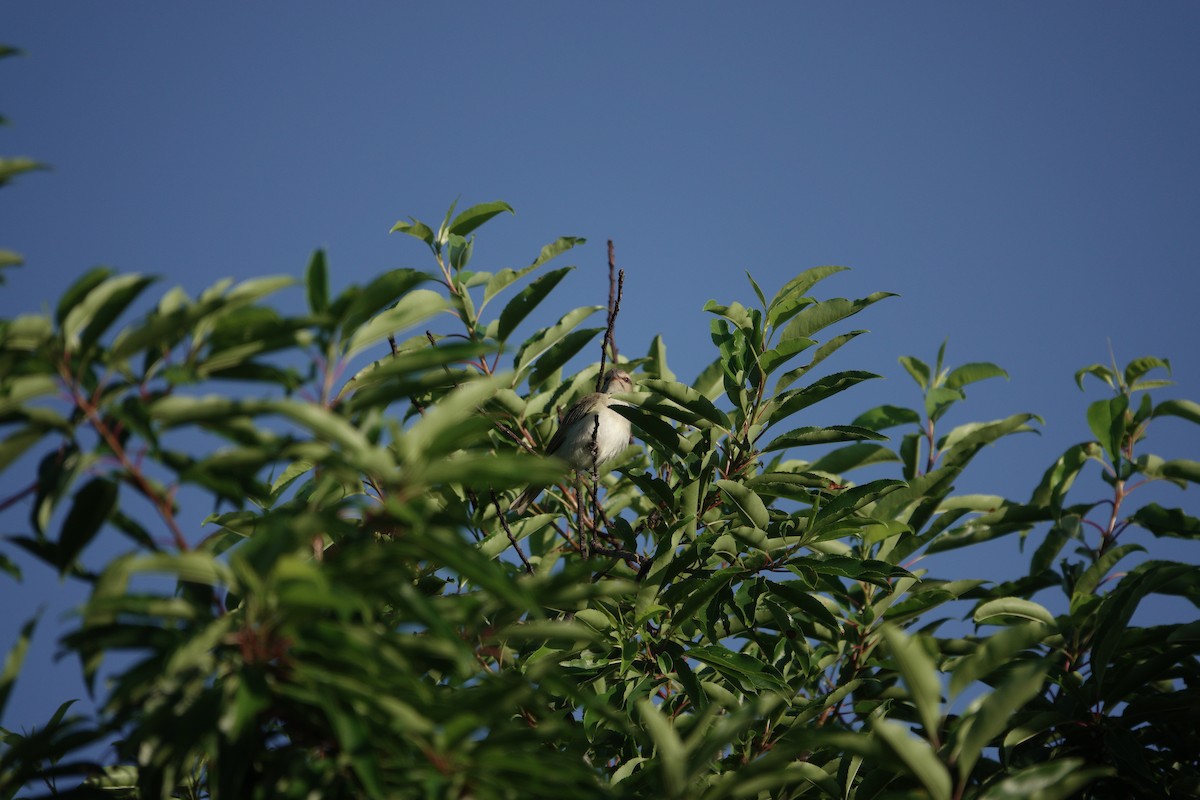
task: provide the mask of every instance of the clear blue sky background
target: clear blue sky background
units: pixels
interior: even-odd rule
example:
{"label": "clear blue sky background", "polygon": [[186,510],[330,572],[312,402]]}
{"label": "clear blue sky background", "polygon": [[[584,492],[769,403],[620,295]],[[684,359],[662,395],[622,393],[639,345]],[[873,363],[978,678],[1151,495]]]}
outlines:
{"label": "clear blue sky background", "polygon": [[[180,283],[194,293],[223,276],[300,275],[313,247],[326,247],[338,288],[398,266],[428,266],[421,244],[386,231],[408,214],[436,222],[450,202],[508,201],[517,211],[482,228],[473,266],[483,269],[526,265],[543,244],[562,234],[590,238],[570,259],[580,267],[554,294],[556,311],[606,301],[605,239],[612,238],[628,278],[617,340],[626,355],[640,355],[657,332],[665,335],[673,369],[689,382],[712,357],[705,300],[752,302],[746,269],[771,293],[804,267],[841,263],[854,269],[822,283],[818,295],[858,297],[880,289],[901,293],[852,320],[874,332],[846,347],[829,368],[870,370],[886,376],[816,408],[809,424],[838,424],[879,403],[916,404],[917,392],[896,362],[905,353],[931,360],[946,337],[950,362],[993,361],[1009,369],[1012,381],[978,384],[952,424],[1032,410],[1046,417],[1044,435],[1016,437],[986,451],[959,488],[1026,499],[1046,466],[1069,445],[1088,438],[1085,403],[1102,395],[1100,383],[1081,395],[1071,375],[1086,364],[1146,355],[1169,357],[1179,385],[1161,395],[1200,399],[1200,354],[1195,346],[1200,227],[1200,7],[1192,3],[642,3],[55,3],[9,0],[1,39],[28,52],[0,63],[0,154],[34,156],[54,166],[0,191],[0,244],[27,256],[0,291],[0,317],[53,306],[64,286],[98,263],[164,276],[160,291]],[[61,700],[80,694],[76,663],[51,661],[64,612],[83,594],[5,547],[26,569],[22,588],[0,575],[0,649],[40,604],[48,608],[26,673],[1,724],[16,729],[45,720]],[[1007,539],[968,560],[938,562],[955,577],[1016,577],[1029,560]],[[1148,445],[1165,457],[1200,458],[1198,430],[1167,419]],[[1196,562],[1194,545],[1144,538],[1157,555]],[[1145,496],[1199,514],[1195,489]],[[25,533],[27,510],[1,515],[2,533]],[[1184,605],[1155,600],[1150,615],[1189,615]],[[1100,499],[1104,488],[1091,473],[1078,499]],[[8,474],[0,497],[25,479]],[[209,508],[193,508],[195,533]]]}

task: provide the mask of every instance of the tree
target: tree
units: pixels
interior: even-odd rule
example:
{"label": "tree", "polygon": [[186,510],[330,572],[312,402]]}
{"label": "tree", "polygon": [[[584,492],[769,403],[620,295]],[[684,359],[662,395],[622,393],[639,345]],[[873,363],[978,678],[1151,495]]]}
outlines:
{"label": "tree", "polygon": [[[848,318],[889,296],[817,299],[814,288],[841,268],[807,269],[769,297],[751,278],[752,305],[708,303],[715,360],[689,384],[672,374],[661,338],[633,360],[616,351],[621,281],[615,274],[604,326],[580,327],[604,307],[580,307],[527,336],[516,333],[572,268],[548,266],[584,240],[559,237],[522,269],[470,271],[475,231],[511,208],[498,201],[448,213],[437,229],[411,218],[392,229],[422,241],[432,256],[430,271],[394,270],[333,295],[324,252],[314,253],[303,278],[308,307],[293,315],[270,303],[286,276],[219,283],[195,298],[172,288],[146,314],[124,322],[152,279],[94,269],[64,292],[53,316],[27,314],[0,323],[0,470],[37,455],[37,480],[2,503],[30,507],[30,533],[8,541],[92,589],[62,647],[78,656],[89,687],[114,652],[134,656],[111,674],[97,719],[70,716],[69,703],[33,734],[2,733],[0,797],[13,797],[33,780],[83,797],[922,797],[945,798],[1192,796],[1200,789],[1196,625],[1133,626],[1137,604],[1151,592],[1199,600],[1197,567],[1153,559],[1117,575],[1112,569],[1135,549],[1128,531],[1196,538],[1200,521],[1178,510],[1132,503],[1141,481],[1198,482],[1200,465],[1142,453],[1146,429],[1165,415],[1200,424],[1200,404],[1151,399],[1168,362],[1155,358],[1083,369],[1112,390],[1086,410],[1096,440],[1068,447],[1024,502],[954,493],[953,485],[983,447],[1038,423],[1029,412],[943,431],[938,424],[971,384],[1004,374],[997,365],[901,359],[925,398],[919,410],[883,404],[840,426],[796,426],[795,416],[877,375],[827,367],[860,330],[836,332]],[[604,474],[575,476],[537,454],[571,401],[594,388],[606,360],[636,371],[639,391],[625,398],[638,440]],[[1028,573],[1000,586],[908,569],[916,555],[966,547],[1016,533],[1037,542]],[[92,572],[79,558],[99,536],[127,538],[127,551]],[[1077,503],[1071,488],[1092,464],[1112,493],[1102,504]],[[505,514],[515,490],[539,481],[553,486],[526,517]],[[187,495],[217,508],[198,543],[182,523]],[[19,671],[31,620],[0,678],[0,709]],[[91,742],[117,739],[116,759],[98,765],[79,755]],[[966,605],[973,630],[941,635],[942,619]],[[569,377],[563,369],[599,339],[602,357]],[[1057,615],[1031,597],[1061,588],[1066,609]],[[846,475],[870,467],[896,475],[855,483]],[[456,328],[439,334],[425,328],[445,312]]]}

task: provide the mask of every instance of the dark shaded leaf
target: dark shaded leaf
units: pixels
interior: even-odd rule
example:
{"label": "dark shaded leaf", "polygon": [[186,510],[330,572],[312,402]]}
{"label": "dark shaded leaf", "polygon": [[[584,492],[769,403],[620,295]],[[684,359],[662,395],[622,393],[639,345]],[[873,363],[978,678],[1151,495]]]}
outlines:
{"label": "dark shaded leaf", "polygon": [[97,477],[91,480],[75,494],[70,511],[64,521],[58,541],[60,573],[65,572],[84,548],[96,535],[115,508],[118,496],[118,485],[109,479]]}

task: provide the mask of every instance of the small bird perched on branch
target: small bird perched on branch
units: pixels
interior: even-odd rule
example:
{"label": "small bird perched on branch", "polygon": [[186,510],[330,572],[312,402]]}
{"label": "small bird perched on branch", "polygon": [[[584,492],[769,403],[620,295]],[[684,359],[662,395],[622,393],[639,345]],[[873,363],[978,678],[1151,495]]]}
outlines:
{"label": "small bird perched on branch", "polygon": [[[620,369],[611,369],[606,374],[601,391],[587,395],[570,408],[547,448],[547,454],[565,460],[579,473],[592,472],[621,453],[627,445],[631,434],[630,420],[613,410],[612,405],[626,405],[610,396],[615,393],[633,391],[632,376]],[[510,510],[518,514],[523,513],[542,491],[544,487],[529,487],[510,505]]]}

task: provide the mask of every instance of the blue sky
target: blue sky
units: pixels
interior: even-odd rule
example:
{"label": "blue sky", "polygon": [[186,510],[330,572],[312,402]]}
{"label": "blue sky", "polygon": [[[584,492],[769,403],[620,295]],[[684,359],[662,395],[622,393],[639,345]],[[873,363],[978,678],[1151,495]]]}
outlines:
{"label": "blue sky", "polygon": [[[612,238],[627,279],[617,342],[627,356],[642,355],[654,334],[663,333],[674,372],[688,381],[713,357],[705,300],[752,302],[746,270],[770,293],[803,268],[832,263],[853,268],[820,284],[820,296],[898,292],[852,321],[874,331],[841,351],[829,369],[867,369],[885,376],[816,409],[807,424],[838,424],[879,403],[916,404],[918,396],[896,359],[909,353],[930,361],[945,338],[950,362],[995,361],[1012,377],[977,385],[951,424],[1033,410],[1047,419],[1042,436],[1016,437],[986,451],[959,489],[1026,498],[1050,462],[1071,444],[1089,438],[1083,411],[1102,387],[1079,393],[1072,374],[1086,364],[1153,354],[1171,359],[1178,385],[1161,395],[1200,400],[1195,304],[1200,240],[1200,5],[1177,2],[756,4],[330,3],[84,4],[18,0],[7,3],[4,40],[27,53],[0,63],[0,154],[37,156],[54,170],[24,176],[0,193],[0,246],[22,251],[28,261],[0,289],[0,317],[52,306],[67,283],[96,263],[162,276],[161,292],[178,283],[195,292],[221,278],[301,272],[313,248],[327,247],[336,288],[399,266],[429,267],[419,242],[386,232],[408,214],[435,222],[457,196],[464,205],[503,198],[517,211],[482,228],[473,265],[483,270],[527,264],[543,244],[563,234],[590,241],[568,259],[580,268],[552,295],[558,311],[606,301],[605,239]],[[40,603],[49,608],[30,659],[46,667],[24,677],[2,723],[9,728],[40,722],[77,689],[75,663],[50,663],[60,614],[83,595],[29,564],[24,587],[0,580],[0,648]],[[989,559],[946,566],[956,576],[1016,577],[1029,559],[1008,540],[991,547]],[[1200,459],[1198,429],[1168,419],[1154,433],[1148,449],[1166,457]],[[1195,546],[1140,539],[1163,557],[1197,562]],[[1198,515],[1197,488],[1154,497]],[[0,516],[5,533],[23,532],[26,510]],[[1153,613],[1190,613],[1165,601]]]}

